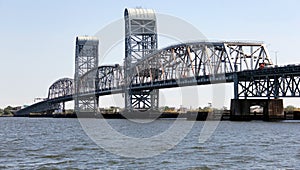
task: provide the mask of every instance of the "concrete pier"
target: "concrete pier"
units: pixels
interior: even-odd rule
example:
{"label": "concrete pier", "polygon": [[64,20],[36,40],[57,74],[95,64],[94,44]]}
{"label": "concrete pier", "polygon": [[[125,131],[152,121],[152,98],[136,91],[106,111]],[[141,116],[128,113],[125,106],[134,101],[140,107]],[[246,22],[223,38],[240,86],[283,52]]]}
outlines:
{"label": "concrete pier", "polygon": [[[285,117],[283,107],[283,100],[281,99],[232,99],[231,102],[231,110],[230,114],[231,120],[256,120],[254,119],[263,120],[281,120],[285,119]],[[249,108],[253,106],[259,106],[263,108],[261,113],[251,112]]]}

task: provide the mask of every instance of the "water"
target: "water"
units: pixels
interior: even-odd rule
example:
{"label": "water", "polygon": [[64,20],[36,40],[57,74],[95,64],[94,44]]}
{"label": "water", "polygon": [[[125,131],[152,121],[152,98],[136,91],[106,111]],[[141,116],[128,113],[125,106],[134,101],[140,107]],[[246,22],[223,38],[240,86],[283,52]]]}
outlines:
{"label": "water", "polygon": [[[0,169],[112,169],[179,169],[287,169],[291,168],[296,169],[300,169],[300,123],[290,122],[231,122],[227,121],[221,122],[212,137],[206,142],[202,144],[198,143],[199,134],[203,126],[203,122],[196,122],[190,133],[176,146],[172,149],[157,156],[146,158],[131,158],[119,156],[106,151],[98,146],[86,135],[77,119],[28,118],[0,118]],[[113,126],[121,132],[129,136],[136,136],[149,137],[168,128],[174,122],[171,120],[160,120],[146,126],[131,123],[125,120],[107,120]]]}

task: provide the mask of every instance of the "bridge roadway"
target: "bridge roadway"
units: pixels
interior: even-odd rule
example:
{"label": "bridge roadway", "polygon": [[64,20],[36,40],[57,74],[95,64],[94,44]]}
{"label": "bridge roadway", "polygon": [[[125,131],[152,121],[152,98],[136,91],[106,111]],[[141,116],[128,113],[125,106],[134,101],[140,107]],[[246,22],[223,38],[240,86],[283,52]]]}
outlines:
{"label": "bridge roadway", "polygon": [[[202,76],[192,77],[177,79],[172,79],[160,81],[156,81],[131,85],[131,90],[142,90],[171,88],[180,87],[200,85],[216,84],[221,83],[232,83],[236,81],[241,82],[262,81],[272,80],[276,80],[281,79],[286,81],[279,82],[279,86],[287,86],[285,87],[279,87],[279,90],[276,95],[272,96],[270,92],[264,96],[261,92],[258,94],[253,94],[249,97],[290,97],[300,97],[300,90],[298,86],[300,81],[300,65],[286,65],[288,66],[274,67],[267,67],[263,69],[251,70],[246,70],[238,72],[227,73],[223,74],[216,74],[213,76]],[[45,100],[34,104],[23,109],[22,109],[15,113],[16,116],[27,116],[31,112],[45,112],[52,109],[54,110],[58,107],[56,105],[60,103],[70,101],[74,99],[74,94],[67,95]],[[120,93],[124,93],[125,89],[125,85],[120,85],[122,86],[111,88],[106,88],[99,90],[87,92],[79,93],[76,97],[87,97],[96,96],[96,97]],[[290,93],[288,95],[286,89],[290,89]],[[245,92],[245,89],[241,88],[244,90],[241,90]],[[246,98],[248,96],[242,96]]]}

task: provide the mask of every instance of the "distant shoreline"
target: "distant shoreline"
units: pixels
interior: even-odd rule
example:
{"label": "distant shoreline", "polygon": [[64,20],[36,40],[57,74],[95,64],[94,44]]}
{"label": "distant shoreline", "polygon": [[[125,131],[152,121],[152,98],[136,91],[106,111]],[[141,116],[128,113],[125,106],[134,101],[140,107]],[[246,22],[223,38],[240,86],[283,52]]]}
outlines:
{"label": "distant shoreline", "polygon": [[[218,111],[214,113],[211,112],[195,111],[185,113],[173,112],[171,113],[167,112],[152,114],[147,113],[143,114],[135,113],[123,114],[118,112],[114,113],[104,113],[100,115],[95,115],[95,113],[85,113],[85,115],[80,114],[80,118],[86,118],[109,119],[125,119],[129,118],[137,119],[170,118],[174,119],[179,118],[185,118],[188,120],[197,120],[201,121],[210,120],[243,121],[259,120],[270,121],[293,120],[300,120],[300,111],[294,111],[284,112],[284,117],[277,119],[269,119],[262,114],[244,115],[238,116],[234,116],[230,115],[230,111],[228,110],[224,112]],[[27,116],[0,115],[0,117],[17,117],[40,118],[77,118],[77,113],[68,113],[66,114],[60,113],[58,114],[44,114],[40,115],[38,114],[34,114]]]}
{"label": "distant shoreline", "polygon": [[0,117],[16,117],[13,115],[0,115]]}

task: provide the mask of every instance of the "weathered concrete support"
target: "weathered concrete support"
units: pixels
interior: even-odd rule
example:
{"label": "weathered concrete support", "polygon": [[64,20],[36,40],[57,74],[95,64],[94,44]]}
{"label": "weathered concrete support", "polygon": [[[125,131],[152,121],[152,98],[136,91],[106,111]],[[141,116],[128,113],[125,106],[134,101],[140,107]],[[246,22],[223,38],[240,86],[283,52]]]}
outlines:
{"label": "weathered concrete support", "polygon": [[269,108],[268,113],[269,113],[267,118],[269,119],[267,120],[278,119],[283,119],[285,118],[284,114],[283,101],[282,99],[272,99],[274,100],[269,100],[268,106]]}
{"label": "weathered concrete support", "polygon": [[[285,118],[284,114],[283,105],[283,100],[281,99],[232,99],[231,102],[231,109],[230,116],[231,120],[252,120],[256,119],[267,120],[280,120]],[[263,107],[262,114],[251,113],[250,111],[250,107],[252,106],[256,106],[257,105]]]}

